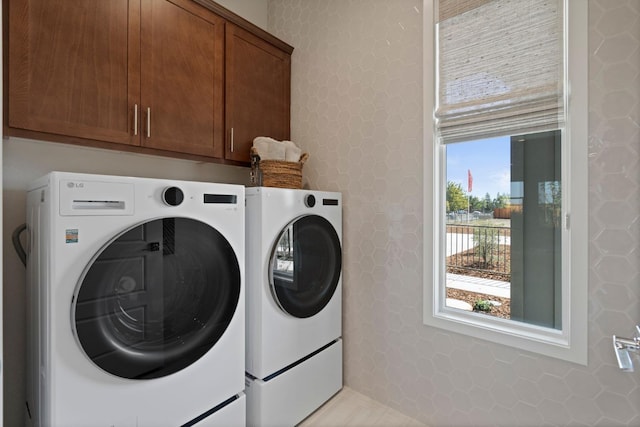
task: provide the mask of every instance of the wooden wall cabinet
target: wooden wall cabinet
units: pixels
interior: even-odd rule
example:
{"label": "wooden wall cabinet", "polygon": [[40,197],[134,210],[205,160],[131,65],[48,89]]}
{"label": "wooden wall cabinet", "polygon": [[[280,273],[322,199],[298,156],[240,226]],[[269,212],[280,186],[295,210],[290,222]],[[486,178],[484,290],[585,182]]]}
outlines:
{"label": "wooden wall cabinet", "polygon": [[290,76],[291,56],[236,25],[228,24],[226,28],[226,101],[225,108],[226,116],[227,142],[225,152],[226,158],[243,162],[249,162],[248,154],[255,136],[267,136],[280,140],[290,139]]}
{"label": "wooden wall cabinet", "polygon": [[206,11],[190,1],[142,0],[141,33],[141,145],[145,147],[220,158],[223,154],[224,121],[224,79],[224,20]]}
{"label": "wooden wall cabinet", "polygon": [[248,165],[251,142],[255,136],[265,135],[281,139],[289,138],[290,74],[290,56],[293,48],[209,0],[10,0],[4,0],[5,16],[9,16],[5,31],[6,58],[5,80],[8,94],[5,98],[5,134],[148,153]]}
{"label": "wooden wall cabinet", "polygon": [[141,15],[139,2],[121,0],[80,2],[56,0],[48,1],[17,0],[9,2],[9,42],[8,127],[16,128],[124,144],[136,145],[130,126],[128,111],[139,101],[139,52],[139,30],[130,32],[130,25],[135,29],[135,17]]}

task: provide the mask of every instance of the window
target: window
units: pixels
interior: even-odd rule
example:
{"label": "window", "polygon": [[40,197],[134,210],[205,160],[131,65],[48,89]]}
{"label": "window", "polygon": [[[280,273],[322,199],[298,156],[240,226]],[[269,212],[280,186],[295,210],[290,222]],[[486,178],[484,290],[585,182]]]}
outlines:
{"label": "window", "polygon": [[587,283],[587,89],[587,5],[579,0],[425,0],[424,50],[425,90],[425,160],[424,164],[425,242],[424,320],[426,324],[586,365]]}

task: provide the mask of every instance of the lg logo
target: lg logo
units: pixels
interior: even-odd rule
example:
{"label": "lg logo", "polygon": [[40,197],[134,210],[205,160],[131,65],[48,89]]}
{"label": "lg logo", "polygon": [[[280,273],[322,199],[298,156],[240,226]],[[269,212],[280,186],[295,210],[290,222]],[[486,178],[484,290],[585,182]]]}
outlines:
{"label": "lg logo", "polygon": [[71,189],[76,188],[84,188],[84,183],[80,183],[68,182],[67,185],[67,187]]}

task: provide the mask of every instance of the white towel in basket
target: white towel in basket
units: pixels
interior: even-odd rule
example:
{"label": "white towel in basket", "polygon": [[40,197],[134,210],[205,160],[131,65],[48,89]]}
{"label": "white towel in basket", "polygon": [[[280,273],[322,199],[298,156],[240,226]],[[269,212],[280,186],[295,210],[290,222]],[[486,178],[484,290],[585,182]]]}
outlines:
{"label": "white towel in basket", "polygon": [[285,140],[281,142],[285,147],[285,160],[288,161],[297,163],[300,159],[302,151],[294,142]]}
{"label": "white towel in basket", "polygon": [[279,141],[269,137],[260,136],[255,138],[254,137],[253,146],[262,160],[282,160],[292,162],[299,162],[303,151],[292,141]]}
{"label": "white towel in basket", "polygon": [[261,160],[280,160],[284,161],[286,158],[286,148],[284,144],[272,138],[268,137],[263,137],[262,136],[254,138],[253,144]]}

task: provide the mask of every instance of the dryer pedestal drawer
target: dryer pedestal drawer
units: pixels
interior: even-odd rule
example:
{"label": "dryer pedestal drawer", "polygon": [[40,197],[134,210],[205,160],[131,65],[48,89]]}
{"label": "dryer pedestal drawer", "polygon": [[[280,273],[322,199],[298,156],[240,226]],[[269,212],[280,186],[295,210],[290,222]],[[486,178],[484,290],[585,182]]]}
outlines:
{"label": "dryer pedestal drawer", "polygon": [[247,426],[256,427],[292,427],[299,423],[317,409],[341,389],[343,384],[342,375],[342,339],[338,339],[335,343],[319,353],[268,381],[247,378],[246,382],[247,408]]}

